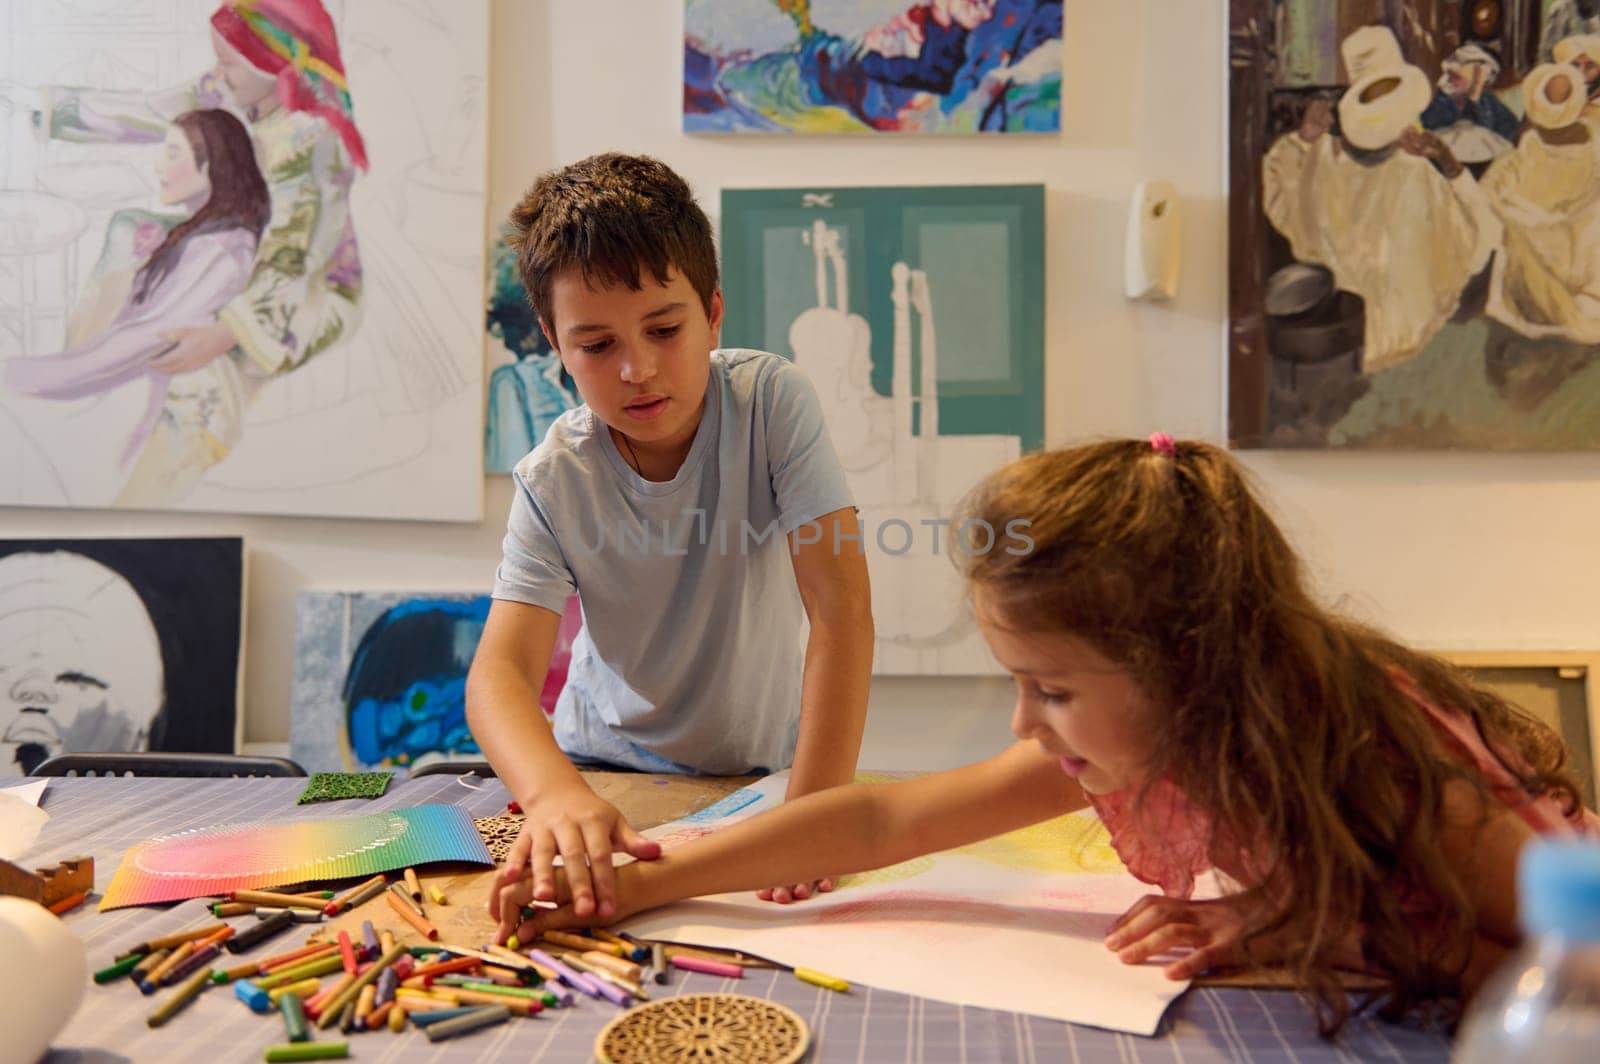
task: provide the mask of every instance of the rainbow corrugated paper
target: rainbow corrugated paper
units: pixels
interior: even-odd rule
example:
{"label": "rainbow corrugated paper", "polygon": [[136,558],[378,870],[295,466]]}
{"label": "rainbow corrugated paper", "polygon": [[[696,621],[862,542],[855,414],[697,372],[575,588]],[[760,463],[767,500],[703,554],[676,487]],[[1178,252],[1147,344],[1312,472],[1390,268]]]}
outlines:
{"label": "rainbow corrugated paper", "polygon": [[128,849],[100,904],[99,911],[220,894],[229,891],[359,877],[432,862],[456,861],[490,865],[494,864],[467,811],[451,805],[427,805],[359,817],[246,824],[194,830],[158,837]]}

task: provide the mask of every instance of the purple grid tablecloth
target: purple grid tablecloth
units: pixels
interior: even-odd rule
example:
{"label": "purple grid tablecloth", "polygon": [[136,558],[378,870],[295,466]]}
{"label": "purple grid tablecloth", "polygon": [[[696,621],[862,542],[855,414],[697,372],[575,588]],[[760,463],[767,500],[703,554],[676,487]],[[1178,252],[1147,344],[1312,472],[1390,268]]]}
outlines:
{"label": "purple grid tablecloth", "polygon": [[[1115,1061],[1124,1064],[1290,1061],[1447,1061],[1449,1045],[1444,1036],[1358,1017],[1335,1046],[1318,1040],[1307,1008],[1291,993],[1196,988],[1174,1004],[1160,1034],[1150,1039],[1005,1012],[958,1006],[861,987],[844,996],[801,983],[784,973],[759,972],[738,981],[682,972],[661,993],[735,991],[771,999],[792,1008],[811,1024],[815,1042],[810,1061],[823,1062],[963,1064],[985,1062]],[[97,889],[103,890],[127,847],[153,836],[185,829],[252,820],[316,819],[438,802],[462,805],[478,817],[503,811],[507,795],[498,782],[430,776],[395,783],[381,799],[295,805],[303,779],[52,779],[41,805],[52,818],[24,864],[41,864],[87,852],[95,857]],[[48,1061],[260,1061],[263,1046],[284,1041],[277,1017],[253,1015],[224,988],[214,988],[165,1027],[152,1030],[144,1022],[155,1002],[121,983],[91,988]],[[580,998],[578,1005],[434,1046],[413,1029],[400,1036],[379,1032],[353,1036],[352,1057],[375,1060],[588,1062],[599,1031],[617,1012],[608,1004]],[[98,914],[92,902],[67,915],[67,925],[87,944],[91,969],[101,966],[126,945],[195,923],[206,915],[199,901]]]}

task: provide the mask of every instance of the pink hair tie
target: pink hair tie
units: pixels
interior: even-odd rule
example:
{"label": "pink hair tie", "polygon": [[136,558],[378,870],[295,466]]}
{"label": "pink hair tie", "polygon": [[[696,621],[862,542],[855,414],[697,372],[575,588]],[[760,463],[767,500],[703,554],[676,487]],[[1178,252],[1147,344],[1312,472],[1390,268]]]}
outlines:
{"label": "pink hair tie", "polygon": [[1176,459],[1176,445],[1174,439],[1168,434],[1161,432],[1155,432],[1149,438],[1149,444],[1154,452],[1170,459]]}

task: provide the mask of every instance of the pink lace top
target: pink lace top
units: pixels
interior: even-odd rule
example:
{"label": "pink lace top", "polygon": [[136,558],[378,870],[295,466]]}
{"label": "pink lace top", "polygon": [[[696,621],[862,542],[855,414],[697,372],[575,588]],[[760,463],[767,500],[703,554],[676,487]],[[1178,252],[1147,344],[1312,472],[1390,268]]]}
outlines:
{"label": "pink lace top", "polygon": [[[1153,784],[1136,810],[1137,787],[1102,795],[1089,795],[1090,801],[1110,832],[1112,844],[1133,876],[1160,888],[1166,896],[1186,898],[1192,894],[1196,877],[1215,866],[1236,880],[1250,880],[1248,851],[1224,835],[1213,841],[1209,821],[1176,786],[1165,780]],[[1465,716],[1447,713],[1435,706],[1407,676],[1396,674],[1393,681],[1426,715],[1451,753],[1478,771],[1494,793],[1539,835],[1580,834],[1600,839],[1600,815],[1580,807],[1570,817],[1563,814],[1560,801],[1554,796],[1529,797],[1484,743],[1472,721]],[[1216,852],[1207,851],[1208,840]]]}

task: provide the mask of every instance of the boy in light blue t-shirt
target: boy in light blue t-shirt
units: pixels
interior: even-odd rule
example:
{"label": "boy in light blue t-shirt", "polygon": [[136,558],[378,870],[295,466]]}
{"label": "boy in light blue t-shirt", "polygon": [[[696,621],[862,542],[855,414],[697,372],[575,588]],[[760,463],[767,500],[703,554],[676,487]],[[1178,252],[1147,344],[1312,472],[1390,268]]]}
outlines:
{"label": "boy in light blue t-shirt", "polygon": [[[715,349],[724,310],[709,223],[680,176],[651,158],[607,154],[543,175],[511,214],[518,269],[545,333],[586,404],[561,416],[514,472],[515,492],[490,614],[467,683],[467,716],[475,737],[528,818],[501,874],[495,895],[530,874],[535,898],[554,899],[553,860],[561,856],[578,913],[604,919],[614,911],[613,851],[651,860],[660,853],[584,783],[572,761],[664,772],[739,774],[793,767],[789,798],[852,781],[866,713],[873,637],[867,570],[850,492],[811,384],[788,360],[764,352]],[[585,621],[550,728],[537,704],[565,603],[576,591]],[[762,893],[784,902],[833,885],[822,878]]]}

